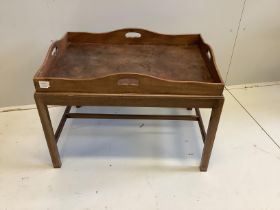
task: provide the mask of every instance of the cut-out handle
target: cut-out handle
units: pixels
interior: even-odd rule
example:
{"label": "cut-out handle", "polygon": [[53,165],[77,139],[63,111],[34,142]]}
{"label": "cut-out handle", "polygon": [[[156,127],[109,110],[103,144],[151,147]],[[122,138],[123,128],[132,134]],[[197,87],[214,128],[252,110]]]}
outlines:
{"label": "cut-out handle", "polygon": [[130,78],[121,78],[123,79],[119,79],[117,83],[119,86],[139,86],[139,81],[138,79]]}
{"label": "cut-out handle", "polygon": [[126,38],[140,38],[141,36],[141,34],[137,32],[127,32],[125,35]]}
{"label": "cut-out handle", "polygon": [[209,50],[208,50],[206,54],[207,54],[207,56],[209,59],[210,61],[212,58],[212,56]]}
{"label": "cut-out handle", "polygon": [[54,47],[51,52],[52,57],[53,56],[56,56],[58,52],[58,47]]}

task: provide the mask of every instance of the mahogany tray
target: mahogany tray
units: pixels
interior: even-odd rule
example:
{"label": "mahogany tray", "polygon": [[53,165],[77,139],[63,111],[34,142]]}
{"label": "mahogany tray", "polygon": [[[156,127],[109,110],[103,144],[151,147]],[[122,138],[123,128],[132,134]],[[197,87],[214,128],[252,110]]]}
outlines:
{"label": "mahogany tray", "polygon": [[64,92],[113,93],[169,94],[188,95],[222,95],[224,84],[218,72],[213,53],[210,47],[205,43],[200,35],[165,35],[156,33],[141,29],[123,29],[105,33],[93,33],[69,32],[61,39],[53,43],[50,48],[43,64],[34,77],[34,83],[37,92]]}

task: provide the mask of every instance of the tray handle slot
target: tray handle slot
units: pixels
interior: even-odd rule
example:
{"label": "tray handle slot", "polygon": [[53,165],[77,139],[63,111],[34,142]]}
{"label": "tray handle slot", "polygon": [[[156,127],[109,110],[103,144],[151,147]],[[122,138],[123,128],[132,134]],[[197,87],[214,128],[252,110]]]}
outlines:
{"label": "tray handle slot", "polygon": [[206,54],[209,60],[212,60],[212,55],[209,49],[208,49]]}
{"label": "tray handle slot", "polygon": [[58,47],[56,46],[54,46],[51,52],[52,57],[53,56],[56,56],[58,53]]}
{"label": "tray handle slot", "polygon": [[118,79],[117,84],[119,86],[139,86],[139,80],[135,78],[120,78],[122,79]]}
{"label": "tray handle slot", "polygon": [[220,83],[224,83],[223,82],[221,75],[219,73],[216,63],[213,51],[211,47],[207,44],[203,42],[200,45],[200,47],[203,58],[205,61],[208,67],[211,74],[216,82]]}
{"label": "tray handle slot", "polygon": [[142,34],[141,36],[141,33],[137,32],[128,32],[126,33],[125,34],[126,39],[127,38],[131,38],[129,39],[134,38],[141,38]]}
{"label": "tray handle slot", "polygon": [[206,57],[209,61],[213,61],[213,56],[210,46],[208,44],[204,44],[203,46],[203,50],[206,56]]}
{"label": "tray handle slot", "polygon": [[56,59],[57,59],[58,51],[58,49],[59,41],[54,41],[56,42],[53,42],[48,50],[47,54],[42,65],[40,67],[38,71],[35,76],[36,77],[38,77],[44,75],[44,71],[49,68],[52,62]]}

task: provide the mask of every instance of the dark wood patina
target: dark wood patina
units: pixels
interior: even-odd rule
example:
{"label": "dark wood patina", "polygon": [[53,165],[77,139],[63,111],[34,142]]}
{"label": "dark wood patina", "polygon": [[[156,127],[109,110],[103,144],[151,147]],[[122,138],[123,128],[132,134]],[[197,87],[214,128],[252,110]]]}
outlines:
{"label": "dark wood patina", "polygon": [[[205,144],[200,167],[201,172],[207,169],[224,100],[223,94],[224,84],[216,66],[212,49],[203,40],[200,35],[164,35],[141,29],[122,29],[106,33],[91,33],[69,32],[60,40],[53,43],[48,51],[46,59],[33,79],[36,90],[35,99],[46,138],[54,167],[62,167],[57,146],[57,142],[67,118],[96,118],[119,119],[189,120],[198,121]],[[196,115],[173,116],[167,115],[137,115],[93,114],[71,113],[71,106],[118,106],[151,107],[194,108]],[[54,133],[48,112],[47,105],[62,105],[67,106],[56,132]],[[199,108],[213,108],[207,132],[205,131],[200,113]]]}

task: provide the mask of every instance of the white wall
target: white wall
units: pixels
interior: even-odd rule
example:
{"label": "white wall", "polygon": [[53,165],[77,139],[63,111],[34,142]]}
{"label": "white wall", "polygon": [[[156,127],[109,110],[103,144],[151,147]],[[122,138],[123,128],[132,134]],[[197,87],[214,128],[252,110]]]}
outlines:
{"label": "white wall", "polygon": [[266,81],[273,81],[280,80],[280,0],[247,0],[245,7],[244,14],[241,21],[239,32],[227,81],[230,84],[252,83]]}
{"label": "white wall", "polygon": [[[33,89],[32,77],[42,62],[51,41],[59,38],[67,31],[79,31],[100,32],[127,27],[139,27],[162,33],[201,33],[206,41],[212,45],[216,55],[219,68],[224,78],[226,78],[244,2],[244,0],[213,0],[209,1],[203,0],[140,0],[136,1],[130,0],[120,0],[116,1],[102,0],[29,0],[22,1],[18,0],[0,0],[0,69],[1,73],[0,84],[0,106],[27,104],[33,103]],[[262,81],[280,80],[280,75],[278,69],[280,65],[276,52],[280,51],[279,44],[279,21],[280,13],[276,13],[280,5],[276,0],[247,0],[228,77],[228,81],[232,84]],[[265,47],[265,52],[259,57],[259,51]],[[265,66],[266,58],[270,63]],[[278,38],[278,45],[273,44]],[[254,50],[256,42],[258,51]]]}

